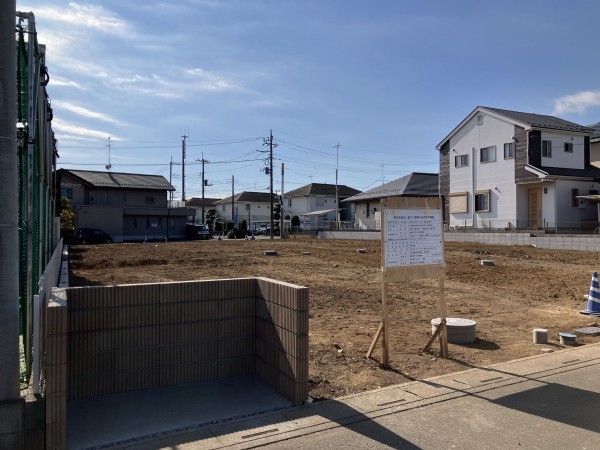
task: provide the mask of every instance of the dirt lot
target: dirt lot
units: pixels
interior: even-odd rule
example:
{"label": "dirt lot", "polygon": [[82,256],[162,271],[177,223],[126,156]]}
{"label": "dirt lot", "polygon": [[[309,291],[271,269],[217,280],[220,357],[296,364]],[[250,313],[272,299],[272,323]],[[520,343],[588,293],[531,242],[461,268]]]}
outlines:
{"label": "dirt lot", "polygon": [[[449,360],[436,357],[440,346],[434,345],[432,353],[420,353],[431,333],[430,319],[438,316],[438,284],[435,279],[390,284],[390,371],[379,368],[381,353],[379,346],[369,360],[365,356],[381,318],[380,241],[299,239],[285,240],[235,240],[149,244],[120,244],[70,247],[71,282],[74,286],[173,281],[230,277],[263,276],[310,287],[310,394],[314,399],[330,398],[380,387],[538,354],[544,349],[560,350],[557,332],[594,324],[598,319],[577,313],[588,304],[582,297],[588,291],[592,270],[598,270],[594,253],[531,248],[450,243],[446,245],[447,274],[445,288],[448,316],[477,320],[477,342],[469,345],[449,345]],[[532,328],[549,329],[550,344],[541,346],[532,344]],[[600,342],[600,337],[577,337],[580,343]],[[480,266],[480,259],[493,259],[497,265],[491,267]],[[278,250],[278,256],[264,256],[264,250]],[[356,253],[359,248],[367,249],[367,253]]]}

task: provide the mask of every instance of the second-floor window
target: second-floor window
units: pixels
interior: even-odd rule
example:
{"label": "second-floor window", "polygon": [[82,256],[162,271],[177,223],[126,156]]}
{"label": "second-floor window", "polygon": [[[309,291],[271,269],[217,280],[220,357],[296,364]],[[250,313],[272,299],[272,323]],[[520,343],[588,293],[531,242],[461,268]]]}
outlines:
{"label": "second-floor window", "polygon": [[455,156],[455,167],[461,167],[468,166],[468,155],[466,154],[462,155],[459,155]]}
{"label": "second-floor window", "polygon": [[95,193],[93,192],[89,192],[89,203],[95,203]]}
{"label": "second-floor window", "polygon": [[145,197],[145,203],[150,204],[154,204],[154,197],[147,197],[149,196]]}
{"label": "second-floor window", "polygon": [[508,143],[505,143],[504,146],[504,159],[513,159],[514,157],[514,143],[512,142]]}
{"label": "second-floor window", "polygon": [[565,142],[564,145],[564,152],[567,153],[573,153],[573,143],[571,142]]}
{"label": "second-floor window", "polygon": [[542,143],[542,157],[552,158],[552,141],[547,140],[543,140]]}
{"label": "second-floor window", "polygon": [[68,199],[72,199],[73,197],[73,189],[71,188],[61,188],[61,196],[66,198]]}
{"label": "second-floor window", "polygon": [[481,148],[480,151],[480,162],[484,163],[485,162],[491,162],[496,160],[496,148],[495,146],[491,146],[489,147]]}

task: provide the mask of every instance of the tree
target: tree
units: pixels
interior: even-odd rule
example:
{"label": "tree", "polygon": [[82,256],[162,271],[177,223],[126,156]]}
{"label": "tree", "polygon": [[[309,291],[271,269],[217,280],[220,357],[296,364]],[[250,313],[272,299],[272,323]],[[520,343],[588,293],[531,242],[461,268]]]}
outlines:
{"label": "tree", "polygon": [[275,221],[279,221],[281,216],[280,214],[281,212],[281,205],[280,203],[276,203],[278,204],[274,205],[273,212],[273,220]]}
{"label": "tree", "polygon": [[59,213],[60,221],[60,228],[61,236],[65,242],[72,242],[75,234],[75,226],[74,222],[75,216],[70,206],[68,199],[64,197],[60,197],[60,209]]}
{"label": "tree", "polygon": [[298,228],[300,225],[300,220],[298,216],[296,215],[294,215],[291,219],[291,224],[292,228]]}

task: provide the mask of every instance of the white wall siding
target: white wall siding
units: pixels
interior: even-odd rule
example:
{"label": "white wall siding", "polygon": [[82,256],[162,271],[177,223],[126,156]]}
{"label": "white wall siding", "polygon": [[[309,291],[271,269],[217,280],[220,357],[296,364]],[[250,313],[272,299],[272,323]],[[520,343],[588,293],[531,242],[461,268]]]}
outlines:
{"label": "white wall siding", "polygon": [[[469,192],[469,213],[457,214],[450,214],[450,226],[467,225],[501,227],[507,226],[510,221],[514,225],[517,210],[514,158],[504,160],[504,144],[513,142],[514,128],[513,124],[482,113],[483,119],[481,125],[477,125],[478,118],[474,117],[468,122],[450,139],[450,193],[461,192]],[[475,202],[473,192],[479,190],[490,190],[490,211],[473,214]],[[480,149],[495,146],[495,161],[485,162],[480,162]],[[469,167],[455,167],[455,156],[468,154],[469,162]],[[472,223],[475,216],[475,224]]]}
{"label": "white wall siding", "polygon": [[588,195],[591,189],[600,190],[600,184],[597,182],[585,182],[566,180],[557,180],[556,184],[557,188],[556,194],[557,196],[557,217],[558,227],[571,225],[579,224],[583,221],[593,221],[597,220],[597,210],[596,205],[589,202],[584,202],[584,208],[572,206],[572,189],[579,189],[579,195]]}
{"label": "white wall siding", "polygon": [[[558,133],[542,132],[541,137],[542,141],[549,140],[552,142],[552,158],[542,157],[541,162],[543,166],[552,167],[557,167],[575,169],[585,169],[584,146],[584,136],[576,136]],[[568,153],[564,151],[564,143],[573,143],[573,153]]]}
{"label": "white wall siding", "polygon": [[542,222],[543,226],[556,223],[557,219],[557,205],[556,188],[554,183],[542,183],[541,190],[542,188]]}

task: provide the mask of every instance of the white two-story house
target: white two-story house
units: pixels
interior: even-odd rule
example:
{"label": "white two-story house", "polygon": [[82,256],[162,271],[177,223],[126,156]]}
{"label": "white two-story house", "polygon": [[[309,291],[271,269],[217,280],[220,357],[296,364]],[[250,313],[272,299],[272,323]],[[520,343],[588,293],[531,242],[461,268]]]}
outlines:
{"label": "white two-story house", "polygon": [[556,117],[484,107],[477,107],[437,145],[440,161],[440,193],[443,197],[445,223],[452,227],[547,229],[579,229],[597,226],[596,207],[577,197],[583,195],[595,195],[600,191],[600,170],[590,164],[590,141],[591,129]]}

